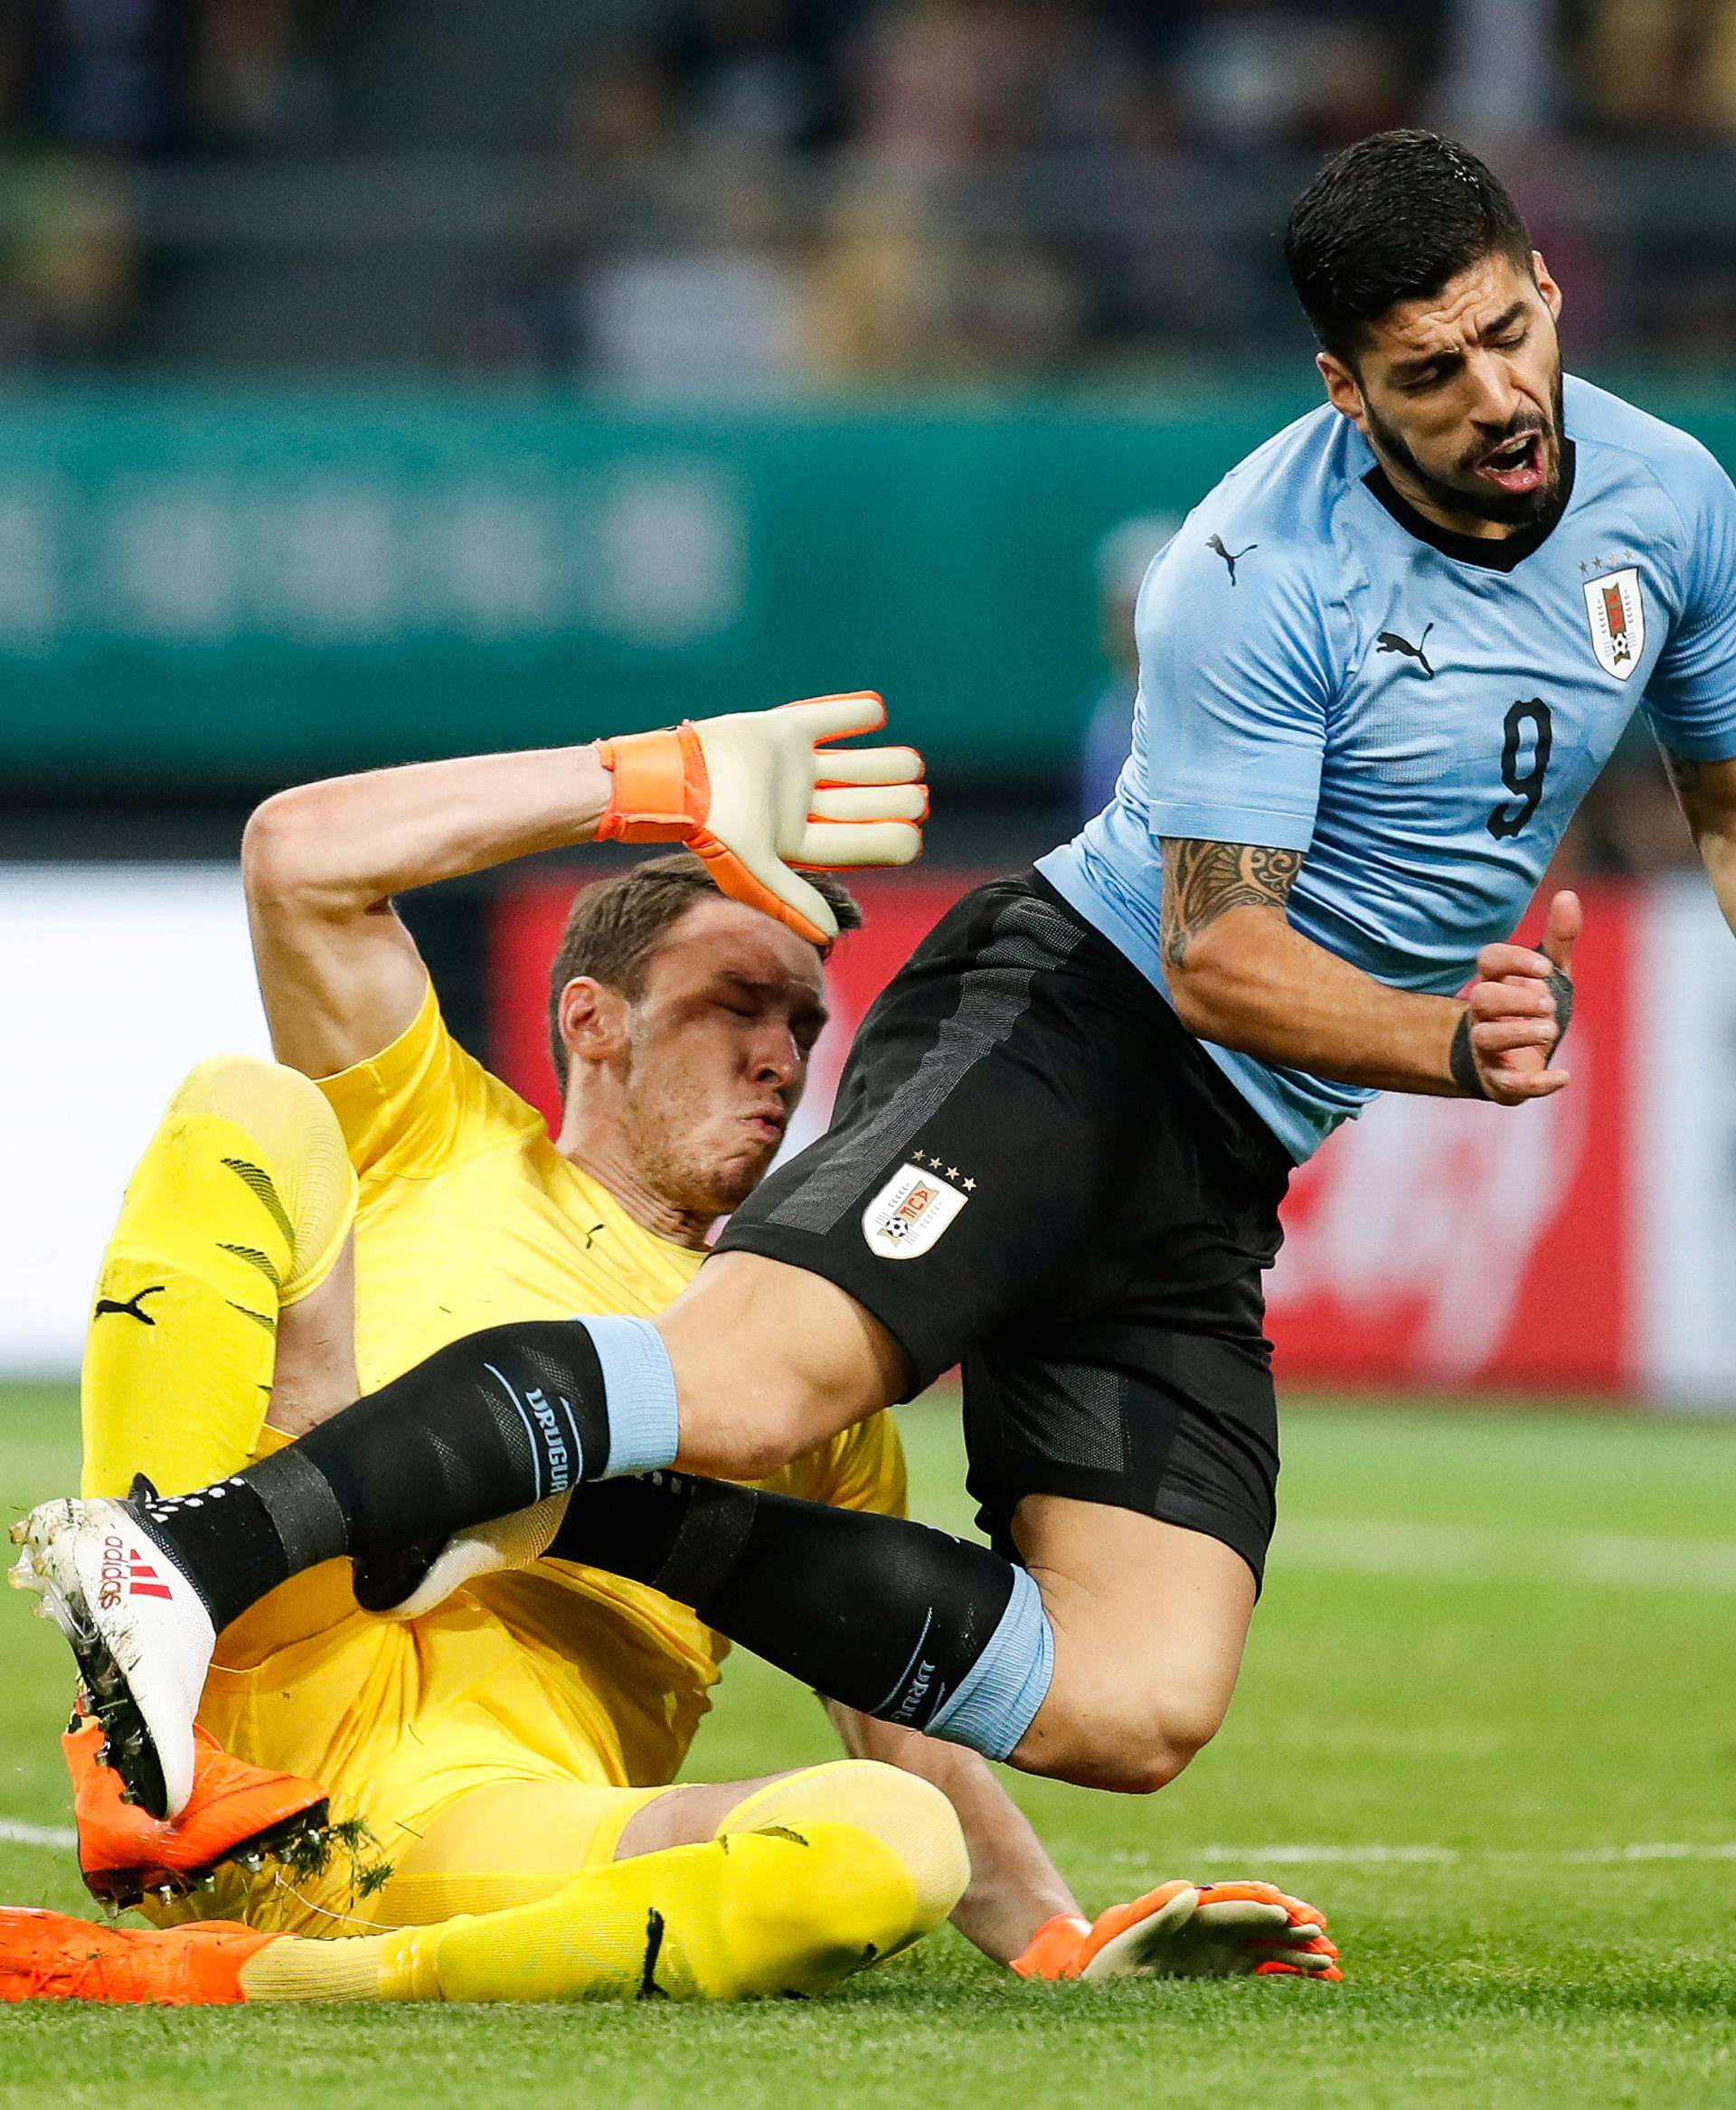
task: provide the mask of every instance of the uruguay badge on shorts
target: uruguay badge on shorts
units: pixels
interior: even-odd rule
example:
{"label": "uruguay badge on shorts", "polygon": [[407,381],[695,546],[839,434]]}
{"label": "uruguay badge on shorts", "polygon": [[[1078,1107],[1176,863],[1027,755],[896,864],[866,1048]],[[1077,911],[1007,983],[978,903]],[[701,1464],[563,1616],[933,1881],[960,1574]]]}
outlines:
{"label": "uruguay badge on shorts", "polygon": [[1632,567],[1592,578],[1583,585],[1593,649],[1598,661],[1605,672],[1621,682],[1629,678],[1643,654],[1645,640],[1645,612],[1637,570]]}
{"label": "uruguay badge on shorts", "polygon": [[969,1200],[969,1196],[931,1171],[906,1163],[867,1204],[861,1220],[866,1244],[879,1257],[894,1260],[911,1260],[929,1250]]}

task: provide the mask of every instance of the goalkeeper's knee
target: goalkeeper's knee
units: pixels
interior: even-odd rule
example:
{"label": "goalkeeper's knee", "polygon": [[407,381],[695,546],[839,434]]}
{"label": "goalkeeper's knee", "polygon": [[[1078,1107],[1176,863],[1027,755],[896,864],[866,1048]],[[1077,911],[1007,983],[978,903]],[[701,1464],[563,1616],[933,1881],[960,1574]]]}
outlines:
{"label": "goalkeeper's knee", "polygon": [[846,1823],[873,1837],[897,1860],[910,1883],[910,1924],[893,1946],[903,1947],[934,1929],[953,1912],[969,1883],[971,1872],[967,1849],[957,1812],[944,1793],[922,1777],[875,1760],[844,1760],[813,1767],[773,1782],[730,1811],[718,1826],[716,1837],[782,1827],[800,1833],[804,1826],[825,1823]]}
{"label": "goalkeeper's knee", "polygon": [[354,1213],[356,1182],[336,1117],[326,1097],[309,1079],[283,1065],[250,1056],[226,1055],[206,1060],[191,1071],[170,1100],[164,1134],[181,1134],[203,1120],[224,1123],[239,1133],[238,1148],[221,1158],[224,1168],[250,1192],[265,1220],[282,1239],[280,1248],[263,1241],[278,1274],[278,1302],[283,1307],[300,1302],[325,1280],[341,1252]]}

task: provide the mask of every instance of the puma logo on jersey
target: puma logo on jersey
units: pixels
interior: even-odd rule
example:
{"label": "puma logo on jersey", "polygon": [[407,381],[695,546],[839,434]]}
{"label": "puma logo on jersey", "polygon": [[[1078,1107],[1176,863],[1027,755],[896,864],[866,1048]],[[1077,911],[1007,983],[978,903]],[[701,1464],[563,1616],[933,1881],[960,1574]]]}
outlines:
{"label": "puma logo on jersey", "polygon": [[1377,654],[1398,654],[1417,660],[1427,678],[1433,679],[1436,672],[1428,658],[1424,649],[1427,638],[1434,626],[1432,621],[1426,626],[1419,643],[1414,645],[1398,634],[1385,630],[1378,635]]}
{"label": "puma logo on jersey", "polygon": [[155,1327],[155,1318],[140,1307],[145,1297],[163,1293],[167,1286],[156,1285],[144,1287],[130,1299],[123,1302],[99,1296],[94,1308],[93,1319],[109,1314],[126,1314],[148,1327]]}
{"label": "puma logo on jersey", "polygon": [[104,1537],[99,1584],[99,1600],[103,1610],[113,1610],[124,1597],[169,1599],[173,1594],[156,1571],[135,1548],[129,1548],[118,1534],[110,1532]]}
{"label": "puma logo on jersey", "polygon": [[1234,552],[1228,551],[1218,535],[1214,534],[1208,539],[1206,546],[1223,560],[1227,567],[1231,586],[1236,584],[1236,567],[1239,561],[1260,545],[1256,544],[1247,545],[1243,550]]}

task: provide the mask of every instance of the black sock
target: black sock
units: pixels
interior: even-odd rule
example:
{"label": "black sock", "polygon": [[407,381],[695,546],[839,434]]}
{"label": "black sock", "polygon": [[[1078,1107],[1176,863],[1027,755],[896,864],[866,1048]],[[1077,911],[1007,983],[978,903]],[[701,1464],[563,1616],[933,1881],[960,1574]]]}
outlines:
{"label": "black sock", "polygon": [[1005,1614],[1018,1571],[994,1551],[906,1520],[838,1508],[675,1472],[660,1472],[578,1490],[548,1556],[585,1563],[651,1586],[693,1608],[708,1625],[833,1700],[877,1718],[924,1729],[976,1663]]}
{"label": "black sock", "polygon": [[147,1530],[191,1578],[219,1629],[288,1577],[335,1556],[389,1558],[421,1542],[439,1547],[455,1531],[528,1506],[607,1469],[609,1444],[601,1368],[582,1322],[526,1322],[494,1328],[455,1342],[284,1449],[221,1483],[191,1494],[141,1502],[137,1511]]}

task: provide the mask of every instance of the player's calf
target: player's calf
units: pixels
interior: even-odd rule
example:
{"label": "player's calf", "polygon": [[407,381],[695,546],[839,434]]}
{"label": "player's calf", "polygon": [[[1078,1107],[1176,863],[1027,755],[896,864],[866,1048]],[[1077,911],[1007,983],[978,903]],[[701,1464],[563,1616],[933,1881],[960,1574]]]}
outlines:
{"label": "player's calf", "polygon": [[693,1606],[706,1623],[826,1695],[862,1712],[1005,1759],[1026,1732],[1047,1689],[1052,1659],[1052,1636],[1035,1580],[986,1548],[901,1519],[814,1503],[724,1482],[665,1472],[585,1490],[572,1502],[551,1554],[605,1567]]}
{"label": "player's calf", "polygon": [[[328,1299],[348,1247],[357,1188],[335,1115],[316,1086],[291,1069],[249,1057],[225,1055],[198,1065],[179,1087],[129,1182],[118,1220],[104,1254],[82,1368],[83,1491],[118,1495],[140,1470],[170,1490],[195,1489],[246,1454],[256,1441],[268,1399],[278,1408],[283,1328],[307,1334],[308,1315]],[[353,1396],[347,1296],[332,1329],[342,1336],[342,1368],[333,1387],[341,1404]]]}

